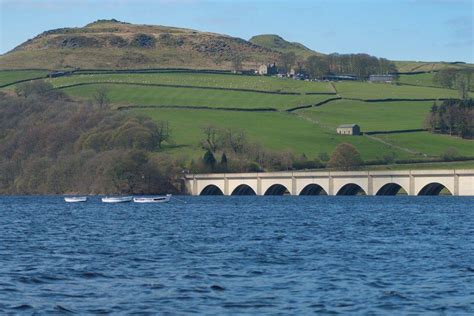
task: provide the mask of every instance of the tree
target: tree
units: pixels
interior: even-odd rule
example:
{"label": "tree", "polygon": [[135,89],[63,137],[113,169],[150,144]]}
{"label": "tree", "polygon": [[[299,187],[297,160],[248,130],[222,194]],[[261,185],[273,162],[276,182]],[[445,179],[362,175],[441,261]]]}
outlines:
{"label": "tree", "polygon": [[221,162],[219,162],[223,165],[227,165],[228,160],[226,155],[224,151],[221,157]]}
{"label": "tree", "polygon": [[213,154],[210,150],[207,150],[203,157],[203,161],[205,165],[210,167],[211,169],[215,169],[214,168],[216,161],[216,160]]}
{"label": "tree", "polygon": [[314,56],[309,56],[306,61],[306,69],[308,73],[309,76],[314,79],[317,78],[321,78],[327,75],[330,71],[329,64],[327,59],[321,56],[312,55]]}
{"label": "tree", "polygon": [[165,141],[169,143],[171,139],[171,130],[169,126],[169,122],[167,121],[158,121],[156,124],[157,128],[156,133],[156,137],[158,148],[162,149],[162,143],[165,142]]}
{"label": "tree", "polygon": [[55,91],[53,86],[50,82],[46,82],[42,80],[33,80],[33,81],[21,83],[15,87],[15,92],[18,96],[22,96],[26,98],[30,96],[35,95],[45,97],[53,97],[57,100],[62,93]]}
{"label": "tree", "polygon": [[361,166],[363,162],[359,152],[357,150],[353,145],[346,143],[340,143],[333,152],[329,161],[328,164],[329,167],[334,168],[345,170],[351,170],[356,169]]}
{"label": "tree", "polygon": [[471,72],[458,72],[456,75],[454,85],[458,91],[459,95],[462,100],[466,100],[468,98],[469,94],[469,90],[471,78]]}
{"label": "tree", "polygon": [[204,134],[204,138],[205,139],[201,140],[201,145],[203,149],[209,150],[214,153],[219,147],[219,129],[213,125],[208,125],[201,129],[202,130]]}
{"label": "tree", "polygon": [[239,54],[237,54],[232,56],[232,66],[235,73],[242,71],[242,63],[243,59],[241,55]]}
{"label": "tree", "polygon": [[448,147],[443,153],[442,155],[441,155],[444,161],[453,161],[460,157],[459,153],[457,149],[453,147]]}
{"label": "tree", "polygon": [[108,95],[108,89],[104,87],[100,86],[102,87],[97,88],[95,93],[93,94],[93,98],[97,105],[99,109],[103,109],[102,110],[107,108],[110,102],[110,99]]}
{"label": "tree", "polygon": [[228,160],[226,155],[224,151],[221,157],[220,166],[222,170],[222,171],[226,172],[227,170],[227,168]]}
{"label": "tree", "polygon": [[280,58],[281,60],[282,70],[287,73],[289,73],[295,64],[296,62],[296,54],[293,52],[289,52],[287,53],[283,53]]}

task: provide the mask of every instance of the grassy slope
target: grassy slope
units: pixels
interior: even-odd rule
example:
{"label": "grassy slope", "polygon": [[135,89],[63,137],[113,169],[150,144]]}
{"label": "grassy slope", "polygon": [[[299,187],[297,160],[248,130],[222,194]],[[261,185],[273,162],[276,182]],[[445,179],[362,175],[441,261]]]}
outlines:
{"label": "grassy slope", "polygon": [[384,135],[378,135],[378,137],[396,145],[402,146],[420,151],[426,154],[435,156],[440,155],[448,148],[451,147],[455,148],[460,154],[465,156],[474,157],[474,141],[462,139],[457,137],[453,137],[448,135],[432,134],[428,132],[421,132],[417,133],[407,133]]}
{"label": "grassy slope", "polygon": [[0,86],[22,80],[36,78],[45,76],[50,72],[43,70],[26,70],[22,71],[0,71]]}
{"label": "grassy slope", "polygon": [[[243,68],[255,68],[256,64],[266,63],[278,59],[280,53],[257,46],[242,39],[232,37],[225,35],[179,28],[151,25],[137,25],[112,21],[103,21],[98,23],[94,23],[78,28],[66,28],[47,31],[24,43],[4,55],[0,55],[0,69],[9,69],[46,68],[51,69],[74,68],[97,68],[108,69],[172,67],[200,69],[232,69],[232,57],[237,53],[243,57]],[[133,41],[138,34],[146,34],[152,41]]]}
{"label": "grassy slope", "polygon": [[441,62],[430,62],[408,61],[395,61],[395,65],[396,65],[399,72],[427,72],[439,70],[446,68],[455,68],[457,69],[474,68],[474,64],[457,64]]}
{"label": "grassy slope", "polygon": [[[399,78],[398,82],[402,84],[406,84],[419,86],[434,87],[440,87],[439,84],[435,83],[433,80],[435,73],[421,73],[423,74],[405,75],[400,75]],[[470,90],[474,92],[474,81],[471,81]]]}
{"label": "grassy slope", "polygon": [[343,97],[348,98],[371,99],[402,98],[416,99],[433,98],[457,98],[459,93],[455,90],[429,87],[420,87],[377,83],[357,82],[339,82],[335,84],[338,93]]}
{"label": "grassy slope", "polygon": [[192,73],[155,73],[153,74],[115,74],[111,75],[107,74],[79,75],[50,79],[51,83],[56,87],[78,83],[87,82],[119,82],[138,83],[157,84],[180,85],[186,85],[204,87],[216,87],[236,89],[246,89],[282,92],[295,92],[299,93],[316,92],[330,93],[334,91],[329,83],[321,82],[309,82],[286,79],[281,79],[269,77],[233,75]]}
{"label": "grassy slope", "polygon": [[386,146],[363,137],[344,137],[323,129],[318,126],[291,114],[283,113],[261,113],[233,112],[206,110],[150,109],[133,110],[158,120],[168,120],[173,130],[173,138],[177,145],[185,147],[174,151],[192,155],[197,157],[203,154],[198,145],[202,135],[201,127],[211,124],[221,127],[239,129],[244,129],[251,140],[260,142],[266,147],[276,150],[289,150],[300,154],[304,153],[309,157],[314,157],[319,153],[330,153],[338,143],[343,141],[352,143],[360,150],[364,159],[373,159],[378,158],[389,152],[394,152],[398,157],[409,158],[409,154]]}
{"label": "grassy slope", "polygon": [[298,56],[302,58],[306,58],[312,55],[323,55],[310,49],[299,43],[289,42],[277,35],[269,34],[264,34],[262,35],[253,36],[249,41],[257,45],[268,48],[272,50],[278,51],[283,53],[294,52]]}
{"label": "grassy slope", "polygon": [[280,95],[249,92],[201,89],[158,87],[153,87],[130,85],[94,84],[95,85],[80,86],[62,89],[67,93],[80,98],[89,99],[95,92],[99,86],[105,86],[108,90],[111,101],[116,104],[127,105],[155,105],[178,106],[195,106],[256,109],[261,108],[272,108],[283,110],[298,106],[314,104],[322,101],[331,96],[311,95]]}
{"label": "grassy slope", "polygon": [[373,131],[382,131],[412,129],[417,129],[422,128],[423,119],[433,103],[429,101],[419,102],[404,101],[400,102],[384,102],[370,103],[358,101],[346,100],[338,100],[326,105],[314,108],[298,111],[299,113],[316,121],[320,122],[329,128],[334,129],[340,124],[351,123],[355,123],[359,124],[364,132]]}
{"label": "grassy slope", "polygon": [[[177,147],[168,150],[174,154],[186,154],[192,157],[198,157],[203,153],[198,144],[201,134],[201,127],[208,124],[244,129],[252,141],[259,141],[270,148],[277,150],[291,150],[297,153],[305,153],[310,157],[323,152],[330,153],[338,143],[344,141],[353,143],[367,160],[379,159],[389,152],[393,152],[397,159],[422,158],[422,156],[412,154],[395,147],[390,147],[367,137],[352,137],[335,135],[335,127],[342,123],[359,123],[364,131],[412,129],[420,128],[424,117],[431,105],[430,101],[365,102],[350,100],[341,100],[331,102],[322,106],[298,111],[293,114],[281,113],[263,113],[233,112],[209,110],[171,109],[141,109],[134,110],[159,120],[170,120]],[[108,85],[112,101],[117,104],[166,105],[189,105],[250,108],[273,107],[282,110],[305,103],[312,104],[332,96],[316,95],[282,95],[203,89],[148,87],[132,85]],[[271,78],[228,75],[171,73],[173,74],[145,74],[83,75],[51,79],[52,84],[59,86],[79,82],[102,81],[136,82],[188,85],[298,92],[331,92],[331,86],[327,83],[315,83]],[[399,98],[426,98],[455,96],[456,91],[444,89],[351,82],[336,83],[338,91],[343,97],[378,98],[386,97]],[[461,154],[474,157],[474,147],[473,142],[443,135],[434,135],[427,133],[397,134],[375,136],[389,143],[433,156],[441,155],[448,147],[456,147]],[[73,96],[89,99],[99,85],[91,85],[64,89]],[[0,80],[7,80],[6,72],[0,72]]]}

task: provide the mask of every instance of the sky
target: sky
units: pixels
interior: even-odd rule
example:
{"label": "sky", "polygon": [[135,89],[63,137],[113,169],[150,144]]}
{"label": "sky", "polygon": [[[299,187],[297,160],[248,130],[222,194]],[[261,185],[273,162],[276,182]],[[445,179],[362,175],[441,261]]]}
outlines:
{"label": "sky", "polygon": [[46,30],[64,27],[79,27],[96,20],[114,18],[124,22],[182,27],[225,34],[246,39],[259,34],[277,34],[289,41],[299,42],[312,49],[324,53],[365,53],[394,60],[435,61],[461,61],[474,63],[474,46],[473,31],[474,0],[252,0],[56,0],[0,0],[0,54],[6,53],[14,47]]}

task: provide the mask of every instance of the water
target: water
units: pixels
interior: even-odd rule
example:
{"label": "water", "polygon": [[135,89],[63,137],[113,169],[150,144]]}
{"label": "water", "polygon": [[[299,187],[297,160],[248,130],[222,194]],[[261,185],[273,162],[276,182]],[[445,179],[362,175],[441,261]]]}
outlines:
{"label": "water", "polygon": [[188,205],[175,201],[162,205],[131,204],[113,205],[99,203],[97,198],[85,204],[65,204],[60,197],[0,197],[0,313],[109,313],[234,314],[304,314],[315,313],[388,314],[425,313],[474,314],[474,198],[445,197],[187,197]]}

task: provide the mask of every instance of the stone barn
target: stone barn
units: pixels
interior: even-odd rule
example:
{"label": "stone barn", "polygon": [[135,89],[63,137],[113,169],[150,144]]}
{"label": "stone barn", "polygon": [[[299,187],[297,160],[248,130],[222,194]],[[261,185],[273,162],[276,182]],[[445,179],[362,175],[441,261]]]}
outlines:
{"label": "stone barn", "polygon": [[359,125],[355,124],[342,124],[344,125],[339,125],[337,128],[337,134],[346,135],[359,135],[361,134]]}

